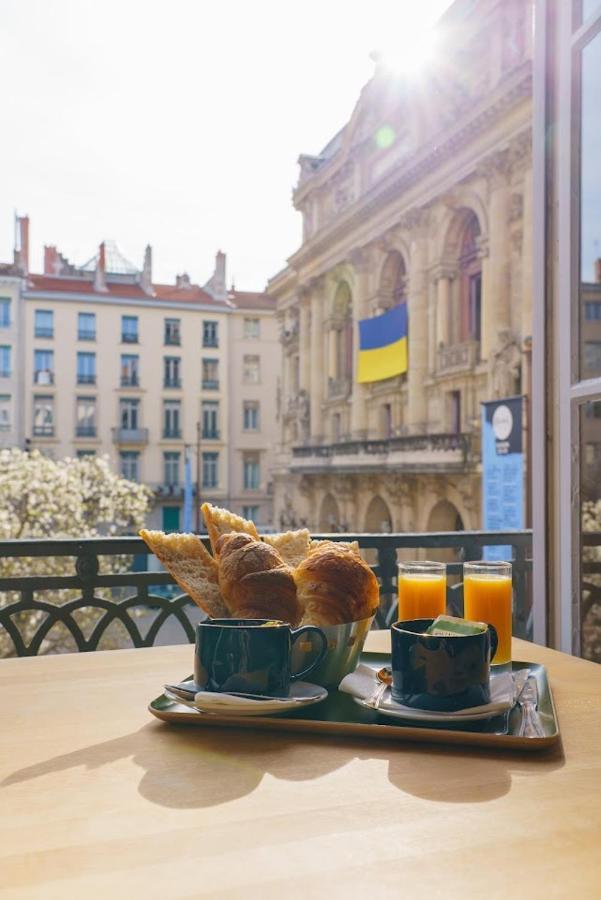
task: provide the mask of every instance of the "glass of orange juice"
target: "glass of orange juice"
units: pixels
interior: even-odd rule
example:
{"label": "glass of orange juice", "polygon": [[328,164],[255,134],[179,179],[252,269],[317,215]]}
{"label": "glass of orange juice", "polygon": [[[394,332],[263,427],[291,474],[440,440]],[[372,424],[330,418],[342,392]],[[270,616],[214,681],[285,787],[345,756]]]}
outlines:
{"label": "glass of orange juice", "polygon": [[398,563],[398,620],[409,620],[425,618],[434,618],[445,613],[446,609],[446,563],[427,561],[412,561]]}
{"label": "glass of orange juice", "polygon": [[463,583],[464,601],[464,617],[469,620],[485,622],[494,626],[498,636],[498,648],[491,664],[501,666],[509,666],[511,662],[512,612],[512,567],[510,562],[496,562],[479,561],[464,563],[464,579]]}

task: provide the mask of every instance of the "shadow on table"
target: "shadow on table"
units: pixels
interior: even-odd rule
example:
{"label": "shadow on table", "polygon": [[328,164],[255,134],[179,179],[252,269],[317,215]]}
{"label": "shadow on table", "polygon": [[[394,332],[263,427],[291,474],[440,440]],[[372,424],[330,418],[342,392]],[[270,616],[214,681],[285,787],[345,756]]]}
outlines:
{"label": "shadow on table", "polygon": [[479,803],[495,799],[511,791],[512,774],[537,774],[559,768],[565,763],[561,747],[541,754],[494,753],[467,749],[415,744],[395,746],[357,741],[228,729],[185,729],[151,723],[131,734],[55,757],[12,773],[2,784],[6,786],[79,766],[95,770],[121,759],[131,758],[144,772],[138,787],[140,794],[154,804],[172,808],[194,808],[214,806],[251,794],[266,775],[288,781],[312,781],[355,761],[380,761],[388,763],[388,779],[398,790],[423,799],[440,802]]}

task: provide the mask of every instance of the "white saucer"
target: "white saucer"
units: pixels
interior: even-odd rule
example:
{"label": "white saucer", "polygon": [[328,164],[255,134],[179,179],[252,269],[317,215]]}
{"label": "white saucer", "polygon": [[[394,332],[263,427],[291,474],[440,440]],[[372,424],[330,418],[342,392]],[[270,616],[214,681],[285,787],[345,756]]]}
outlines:
{"label": "white saucer", "polygon": [[[512,708],[514,701],[512,676],[509,673],[491,677],[491,702],[485,705],[451,712],[429,710],[413,708],[399,703],[392,699],[390,688],[387,689],[377,708],[377,713],[386,717],[406,721],[414,721],[434,722],[450,724],[456,722],[465,722],[489,719],[495,716],[502,715]],[[354,701],[359,705],[368,709],[374,709],[365,700],[355,696]]]}
{"label": "white saucer", "polygon": [[320,702],[329,695],[325,688],[305,682],[299,681],[292,684],[288,696],[283,698],[255,699],[223,693],[202,691],[195,694],[194,700],[187,701],[166,689],[165,694],[168,698],[179,704],[196,710],[200,713],[223,716],[256,716],[271,715],[305,707]]}

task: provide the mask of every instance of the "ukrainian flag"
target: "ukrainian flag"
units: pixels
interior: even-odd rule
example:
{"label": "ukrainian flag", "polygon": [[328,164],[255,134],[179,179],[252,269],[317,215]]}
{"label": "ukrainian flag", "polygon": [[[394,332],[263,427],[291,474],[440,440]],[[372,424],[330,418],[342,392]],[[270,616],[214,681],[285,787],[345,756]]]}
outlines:
{"label": "ukrainian flag", "polygon": [[406,372],[408,367],[407,356],[408,328],[407,303],[402,303],[379,316],[359,321],[358,382],[363,383],[383,380]]}

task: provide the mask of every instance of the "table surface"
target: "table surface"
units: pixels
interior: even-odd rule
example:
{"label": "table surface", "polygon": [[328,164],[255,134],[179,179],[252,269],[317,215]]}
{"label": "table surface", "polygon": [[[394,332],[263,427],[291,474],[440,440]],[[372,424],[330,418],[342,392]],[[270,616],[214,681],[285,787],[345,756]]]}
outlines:
{"label": "table surface", "polygon": [[[540,755],[275,733],[170,726],[151,718],[146,706],[166,682],[190,674],[192,651],[189,645],[0,661],[0,890],[2,897],[87,898],[274,897],[399,897],[409,888],[413,897],[597,897],[601,895],[601,667],[515,639],[514,658],[544,663],[548,669],[563,738],[562,744]],[[387,650],[389,632],[372,632],[367,649]]]}

